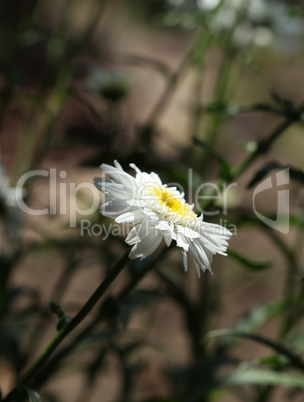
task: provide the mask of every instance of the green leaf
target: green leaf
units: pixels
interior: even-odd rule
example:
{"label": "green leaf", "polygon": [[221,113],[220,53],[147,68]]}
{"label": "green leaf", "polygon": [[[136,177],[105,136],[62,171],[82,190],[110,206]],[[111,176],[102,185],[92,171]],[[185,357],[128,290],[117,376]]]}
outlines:
{"label": "green leaf", "polygon": [[279,372],[275,372],[267,370],[261,369],[243,368],[242,366],[232,373],[220,379],[217,384],[217,387],[225,387],[247,385],[278,385],[286,387],[298,387],[304,390],[304,376],[296,374],[290,374]]}
{"label": "green leaf", "polygon": [[300,5],[297,9],[296,7],[290,9],[288,13],[289,16],[292,17],[303,17],[304,15],[304,7],[300,8]]}
{"label": "green leaf", "polygon": [[49,302],[49,307],[51,312],[57,315],[58,318],[62,318],[65,315],[63,310],[61,306],[52,301]]}
{"label": "green leaf", "polygon": [[264,336],[257,334],[242,332],[224,328],[222,329],[211,331],[206,335],[205,339],[209,339],[220,336],[229,336],[243,338],[251,340],[259,343],[269,347],[275,351],[279,354],[282,355],[288,359],[291,365],[295,367],[304,371],[304,363],[298,356],[294,354],[287,348],[282,344],[276,341],[274,341]]}
{"label": "green leaf", "polygon": [[235,329],[246,332],[250,332],[260,327],[275,316],[279,314],[285,310],[286,303],[280,301],[272,301],[267,304],[262,305],[258,306],[253,309],[244,317],[239,320],[235,325]]}
{"label": "green leaf", "polygon": [[229,251],[229,255],[245,266],[247,268],[254,271],[261,270],[268,268],[271,266],[271,262],[267,261],[254,261],[247,258],[240,254],[240,253],[230,249]]}
{"label": "green leaf", "polygon": [[72,317],[68,315],[65,314],[64,311],[61,306],[57,304],[52,301],[49,302],[49,307],[52,313],[56,314],[58,318],[57,328],[57,331],[60,331],[64,329],[72,319]]}
{"label": "green leaf", "polygon": [[[279,300],[277,301],[272,301],[267,304],[260,305],[256,307],[250,311],[234,324],[234,330],[242,332],[252,332],[256,330],[261,327],[271,319],[285,311],[289,303]],[[229,348],[240,342],[240,338],[232,337],[227,337],[222,340],[221,348]],[[293,301],[294,305],[301,303],[301,298]]]}
{"label": "green leaf", "polygon": [[272,355],[267,357],[261,358],[258,361],[260,366],[261,365],[266,365],[275,370],[281,370],[285,368],[288,364],[288,362],[286,358],[280,355]]}
{"label": "green leaf", "polygon": [[294,353],[301,354],[304,352],[304,327],[302,326],[291,330],[293,331],[289,333],[287,340],[286,338],[286,343],[288,346]]}
{"label": "green leaf", "polygon": [[272,301],[266,304],[260,305],[254,308],[247,314],[243,317],[234,325],[234,329],[241,332],[252,332],[256,330],[262,326],[277,315],[281,314],[290,308],[296,307],[303,304],[303,296],[301,295],[291,300],[286,301],[282,300],[278,300]]}

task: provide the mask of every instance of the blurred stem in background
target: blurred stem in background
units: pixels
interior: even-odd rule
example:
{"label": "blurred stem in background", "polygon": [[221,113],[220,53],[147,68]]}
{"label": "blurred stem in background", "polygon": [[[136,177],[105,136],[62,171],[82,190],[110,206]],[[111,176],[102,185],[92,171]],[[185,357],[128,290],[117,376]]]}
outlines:
{"label": "blurred stem in background", "polygon": [[[195,138],[199,138],[200,131],[201,115],[201,100],[203,88],[204,76],[204,70],[209,47],[211,46],[214,39],[212,34],[208,32],[202,32],[201,35],[200,40],[197,41],[197,45],[193,52],[192,59],[194,69],[195,77],[194,87],[193,92],[194,94],[193,99],[192,112],[190,126],[190,132],[192,136],[192,140]],[[190,147],[188,151],[185,155],[185,159],[191,160],[193,152],[194,152],[196,148]]]}
{"label": "blurred stem in background", "polygon": [[[76,349],[94,330],[94,329],[104,321],[108,319],[108,316],[99,314],[90,322],[66,345],[61,348],[50,360],[43,370],[39,374],[32,385],[34,388],[38,388],[45,383],[48,378],[57,371],[63,359],[72,353],[74,349]],[[123,288],[116,297],[113,302],[117,304],[122,303],[143,277],[160,263],[161,263],[172,247],[172,246],[168,247],[164,247],[162,251],[155,257],[150,260],[149,264],[134,275],[131,279]],[[105,303],[108,302],[106,298]],[[101,307],[101,314],[103,310]]]}
{"label": "blurred stem in background", "polygon": [[120,126],[120,104],[117,102],[110,102],[109,107],[109,124],[111,140],[111,146],[112,150],[118,149],[119,148],[119,144],[118,142],[119,138]]}
{"label": "blurred stem in background", "polygon": [[164,90],[156,103],[143,127],[141,128],[140,135],[140,141],[144,146],[146,148],[150,148],[153,135],[157,131],[156,127],[157,121],[160,117],[165,111],[181,79],[191,65],[193,55],[197,50],[197,45],[201,40],[202,35],[204,34],[199,27],[195,33],[193,38],[185,55],[178,67],[175,73],[172,73],[169,77]]}
{"label": "blurred stem in background", "polygon": [[[41,132],[41,136],[37,130],[37,123],[32,115],[27,124],[27,128],[20,136],[12,180],[14,184],[23,173],[38,166],[43,159],[46,153],[53,145],[54,126],[63,107],[70,95],[70,86],[75,70],[75,63],[77,58],[87,45],[106,8],[107,0],[101,1],[96,1],[92,11],[88,23],[77,42],[72,49],[68,57],[67,46],[70,39],[69,35],[70,31],[68,24],[69,15],[73,4],[73,0],[67,0],[64,4],[59,22],[57,27],[47,43],[46,60],[46,70],[44,74],[43,86],[39,91],[40,102],[44,104],[38,108],[43,111],[45,120]],[[45,92],[51,84],[51,93],[45,97]],[[39,152],[36,148],[41,141]],[[67,56],[68,60],[64,60]],[[34,155],[36,150],[36,158]]]}
{"label": "blurred stem in background", "polygon": [[[212,102],[216,105],[220,107],[223,105],[227,104],[228,88],[231,94],[237,85],[239,80],[239,75],[235,74],[232,78],[232,69],[236,63],[235,56],[236,53],[234,41],[234,35],[238,26],[243,20],[248,2],[248,0],[243,2],[242,6],[238,12],[233,26],[218,39],[221,43],[221,53],[217,75],[213,100]],[[223,114],[221,112],[212,114],[209,128],[205,139],[204,140],[209,147],[213,150],[216,143],[216,137],[219,129],[224,120]],[[200,170],[203,177],[205,177],[207,168],[210,164],[211,156],[206,152],[200,163]],[[195,137],[200,139],[199,134]],[[231,82],[233,82],[234,87],[231,86]]]}
{"label": "blurred stem in background", "polygon": [[[220,291],[220,279],[211,281],[208,273],[201,278],[199,301],[200,299],[199,320],[199,330],[196,332],[198,337],[194,341],[196,345],[196,351],[195,355],[199,360],[204,358],[206,352],[206,344],[201,342],[201,337],[205,335],[209,328],[209,320],[215,307],[214,303],[218,298]],[[232,28],[223,36],[223,41],[216,82],[213,103],[217,105],[221,105],[226,104],[227,89],[229,85],[231,72],[234,61],[233,54],[233,36],[236,28],[243,17],[245,8],[243,7],[238,14],[236,21]],[[196,100],[196,106],[193,115],[193,126],[192,135],[193,143],[197,139],[201,139],[200,130],[200,121],[202,117],[201,108],[201,95],[202,73],[198,68],[198,76]],[[210,150],[213,150],[216,142],[216,136],[219,128],[223,122],[224,118],[221,113],[214,113],[211,118],[206,138],[204,140]],[[208,176],[207,170],[210,168],[211,156],[208,152],[205,152],[198,162],[199,173],[203,179]],[[238,80],[236,78],[233,83],[237,84]],[[204,402],[209,399],[206,395]]]}
{"label": "blurred stem in background", "polygon": [[[70,250],[62,250],[65,261],[65,267],[62,271],[60,276],[57,281],[54,287],[53,292],[50,298],[51,301],[59,305],[61,301],[61,297],[63,296],[71,281],[75,270],[80,262],[76,257],[76,251],[79,246],[77,245]],[[39,340],[43,338],[42,334],[47,330],[47,324],[50,320],[51,312],[49,307],[46,312],[43,307],[42,310],[39,314],[31,332],[27,346],[27,358],[25,364],[30,363],[35,351],[39,345]]]}
{"label": "blurred stem in background", "polygon": [[[52,146],[55,122],[62,108],[69,96],[69,87],[75,71],[75,63],[76,59],[86,47],[98,24],[105,10],[108,0],[95,1],[95,7],[92,8],[91,15],[88,23],[77,43],[73,47],[67,61],[62,65],[55,83],[50,100],[47,103],[46,109],[51,111],[49,117],[45,123],[45,134],[43,142],[42,155]],[[55,61],[59,62],[62,58],[66,49],[68,38],[68,30],[65,26],[66,16],[68,13],[71,0],[69,1],[63,11],[62,26],[59,30],[59,38],[57,39],[62,41],[60,48],[62,50],[58,53],[58,45],[56,37],[55,43],[50,42],[49,51],[49,57]],[[63,31],[63,37],[61,36]]]}
{"label": "blurred stem in background", "polygon": [[22,392],[22,388],[31,386],[31,385],[44,367],[49,359],[57,348],[62,342],[86,317],[91,311],[112,283],[123,269],[129,260],[128,254],[129,256],[130,248],[121,258],[109,273],[104,280],[96,290],[77,314],[61,329],[38,358],[20,379],[17,385],[7,396],[3,401],[19,401],[23,400],[23,395],[20,396],[20,389]]}
{"label": "blurred stem in background", "polygon": [[285,340],[284,339],[295,323],[296,313],[296,309],[294,305],[293,299],[298,296],[295,292],[298,285],[297,281],[298,271],[298,265],[297,256],[292,249],[288,247],[280,236],[276,231],[264,224],[260,222],[262,228],[265,232],[277,246],[280,252],[283,256],[286,262],[286,274],[283,298],[287,306],[285,312],[282,316],[282,321],[279,333],[279,339]]}

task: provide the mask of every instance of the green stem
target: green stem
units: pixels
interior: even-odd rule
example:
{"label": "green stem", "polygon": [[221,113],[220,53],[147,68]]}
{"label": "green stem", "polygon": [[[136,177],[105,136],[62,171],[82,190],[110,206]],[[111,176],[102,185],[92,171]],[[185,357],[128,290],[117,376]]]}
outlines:
{"label": "green stem", "polygon": [[[214,96],[214,103],[218,105],[224,105],[228,96],[228,86],[231,93],[235,88],[238,80],[234,78],[234,85],[231,85],[231,72],[234,61],[234,34],[236,29],[244,18],[244,14],[246,11],[246,1],[245,1],[238,13],[234,25],[223,39],[223,44],[222,55],[218,69],[217,78]],[[222,113],[216,113],[211,116],[210,126],[206,136],[205,142],[213,149],[215,144],[218,130],[222,124],[224,119]],[[207,152],[200,165],[202,175],[205,175],[206,170],[209,165],[211,155]],[[201,113],[202,108],[199,109]]]}
{"label": "green stem", "polygon": [[201,30],[199,29],[195,35],[189,47],[189,48],[175,73],[173,73],[169,79],[165,89],[155,106],[150,115],[150,116],[144,126],[153,126],[159,117],[164,111],[172,96],[176,88],[178,83],[183,75],[186,71],[192,60],[193,53],[197,46],[197,42],[200,38]]}
{"label": "green stem", "polygon": [[234,178],[238,177],[242,173],[252,164],[257,157],[267,152],[274,141],[287,129],[294,123],[298,121],[301,117],[304,111],[304,103],[298,107],[292,115],[287,117],[283,122],[281,122],[268,138],[265,140],[260,141],[256,150],[241,164],[236,168],[234,172],[233,177]]}
{"label": "green stem", "polygon": [[[52,373],[56,371],[61,361],[73,351],[83,340],[87,336],[92,332],[95,327],[103,321],[106,317],[105,316],[101,317],[98,315],[80,331],[74,339],[67,345],[66,345],[57,352],[48,363],[46,366],[39,374],[32,385],[35,389],[39,388],[49,377]],[[150,271],[155,268],[155,265],[165,257],[168,252],[172,247],[172,246],[168,247],[164,247],[162,251],[158,256],[151,260],[147,268],[141,271],[135,275],[132,279],[120,292],[115,299],[117,303],[119,303],[124,300],[127,296],[134,288],[141,279]]]}
{"label": "green stem", "polygon": [[294,324],[296,320],[298,309],[294,305],[294,292],[296,285],[296,281],[298,270],[298,266],[297,257],[293,251],[293,250],[289,248],[281,238],[274,230],[263,223],[259,222],[261,227],[265,232],[277,246],[285,258],[286,262],[286,277],[284,282],[285,286],[284,291],[284,298],[286,306],[284,313],[282,317],[282,322],[279,331],[279,339],[283,339],[290,330]]}
{"label": "green stem", "polygon": [[[232,62],[231,58],[226,58],[223,54],[223,59],[221,62],[218,73],[218,78],[215,93],[215,103],[219,105],[225,104],[226,93],[230,75],[231,68],[232,66]],[[207,141],[206,139],[207,144],[213,147],[215,143],[217,130],[220,125],[221,125],[223,121],[223,115],[213,114],[212,119],[211,126],[207,135]]]}
{"label": "green stem", "polygon": [[209,321],[211,310],[210,302],[212,290],[211,288],[212,284],[210,282],[210,277],[209,272],[206,272],[201,279],[202,280],[200,288],[200,298],[199,302],[200,306],[199,317],[199,326],[198,339],[196,339],[197,347],[197,353],[196,358],[198,362],[205,357],[206,352],[205,345],[202,344],[201,339],[207,332],[208,330]]}
{"label": "green stem", "polygon": [[129,249],[113,268],[86,303],[77,314],[53,339],[35,362],[21,378],[17,385],[7,396],[4,400],[6,402],[15,401],[16,394],[18,394],[21,387],[28,386],[39,373],[53,353],[61,343],[74,328],[78,326],[94,307],[106,291],[111,284],[123,269],[128,261]]}
{"label": "green stem", "polygon": [[[213,37],[210,33],[203,35],[202,41],[200,45],[200,53],[196,62],[195,60],[195,72],[196,76],[193,91],[193,95],[194,101],[191,125],[190,132],[192,136],[192,141],[200,137],[201,119],[202,116],[200,104],[201,105],[202,92],[204,76],[203,72],[205,67],[207,49],[208,49],[210,44],[212,43]],[[193,155],[193,150],[191,148],[186,152],[185,157],[187,160],[191,160],[195,154],[196,148]]]}
{"label": "green stem", "polygon": [[[74,48],[72,52],[72,57],[74,58],[78,56],[82,51],[84,49],[88,46],[88,43],[98,25],[100,23],[105,11],[107,6],[109,2],[109,0],[97,0],[93,6],[90,20],[84,31],[82,36]],[[95,5],[95,10],[94,8]]]}
{"label": "green stem", "polygon": [[26,126],[25,130],[20,136],[18,140],[17,149],[15,155],[13,167],[13,171],[11,181],[12,186],[16,184],[21,176],[30,169],[33,156],[37,142],[37,136],[35,130],[35,116],[36,118],[35,110],[31,110],[31,115],[28,120]]}

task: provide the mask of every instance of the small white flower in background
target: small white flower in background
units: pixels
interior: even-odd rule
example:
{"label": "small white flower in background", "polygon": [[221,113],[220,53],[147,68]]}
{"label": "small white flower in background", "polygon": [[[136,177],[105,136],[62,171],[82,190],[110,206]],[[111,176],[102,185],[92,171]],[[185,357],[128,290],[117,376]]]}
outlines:
{"label": "small white flower in background", "polygon": [[197,6],[200,11],[204,13],[212,11],[219,5],[218,11],[208,16],[208,22],[215,32],[220,33],[227,30],[234,29],[233,40],[234,45],[239,48],[245,48],[251,44],[260,47],[275,46],[280,53],[288,55],[301,51],[303,43],[304,30],[303,17],[289,15],[293,8],[293,5],[286,1],[278,0],[224,0],[221,5],[219,0],[197,0]]}
{"label": "small white flower in background", "polygon": [[208,11],[212,10],[218,6],[220,2],[220,0],[197,0],[197,4],[198,8],[202,10],[203,11]]}
{"label": "small white flower in background", "polygon": [[8,177],[5,175],[5,171],[4,167],[0,163],[0,205],[1,213],[5,222],[7,231],[11,236],[18,237],[22,223],[23,217],[23,212],[19,206],[20,202],[24,197],[24,190],[20,187],[16,187],[10,186]]}
{"label": "small white flower in background", "polygon": [[101,168],[111,178],[99,177],[94,179],[96,185],[105,195],[105,202],[100,208],[101,213],[105,216],[113,218],[117,223],[134,225],[127,238],[126,243],[133,246],[129,255],[131,259],[138,258],[142,259],[152,254],[160,244],[163,239],[168,247],[173,239],[182,252],[185,271],[188,267],[187,253],[191,254],[198,274],[200,277],[200,270],[212,272],[211,263],[214,254],[226,255],[227,245],[232,233],[222,226],[204,222],[202,217],[193,212],[193,207],[185,202],[184,194],[179,192],[175,187],[168,187],[162,183],[158,175],[153,172],[149,173],[142,172],[133,164],[129,164],[136,172],[135,178],[124,171],[117,161],[114,161],[115,167],[102,163]]}

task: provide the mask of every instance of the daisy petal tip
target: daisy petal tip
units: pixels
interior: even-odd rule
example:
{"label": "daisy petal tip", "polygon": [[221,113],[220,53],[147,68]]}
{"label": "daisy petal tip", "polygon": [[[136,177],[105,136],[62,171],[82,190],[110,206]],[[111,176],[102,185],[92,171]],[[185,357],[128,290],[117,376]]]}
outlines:
{"label": "daisy petal tip", "polygon": [[114,160],[114,164],[116,168],[123,171],[122,167],[117,160]]}
{"label": "daisy petal tip", "polygon": [[212,271],[211,267],[209,267],[207,268],[211,275],[213,275],[213,271]]}

